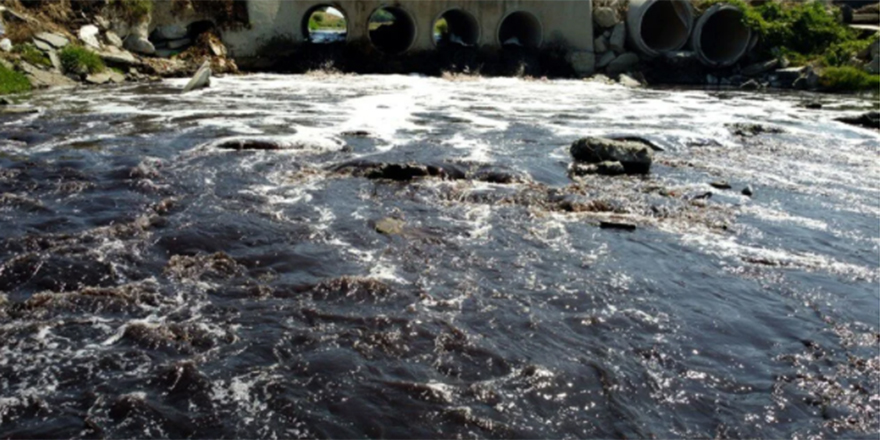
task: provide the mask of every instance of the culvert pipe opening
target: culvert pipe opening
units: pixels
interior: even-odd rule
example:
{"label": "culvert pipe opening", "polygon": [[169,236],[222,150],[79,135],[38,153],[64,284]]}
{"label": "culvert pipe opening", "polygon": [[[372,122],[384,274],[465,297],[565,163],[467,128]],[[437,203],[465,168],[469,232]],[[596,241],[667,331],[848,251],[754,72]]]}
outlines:
{"label": "culvert pipe opening", "polygon": [[503,20],[499,29],[498,36],[499,43],[503,46],[517,46],[529,48],[537,48],[542,44],[543,36],[543,30],[542,25],[538,19],[530,13],[522,11],[518,11],[510,14]]}
{"label": "culvert pipe opening", "polygon": [[348,24],[344,13],[338,9],[328,5],[320,5],[311,9],[304,15],[302,25],[302,31],[305,41],[317,44],[326,44],[342,42],[346,40],[348,32]]}
{"label": "culvert pipe opening", "polygon": [[399,54],[408,50],[412,45],[416,36],[416,25],[409,13],[398,7],[385,7],[377,9],[369,18],[369,37],[373,47],[385,53],[392,54]]}
{"label": "culvert pipe opening", "polygon": [[655,56],[667,52],[679,50],[687,44],[694,24],[694,13],[690,2],[684,1],[658,0],[630,0],[628,16],[629,37],[632,44],[641,52],[650,56]]}
{"label": "culvert pipe opening", "polygon": [[698,20],[694,29],[693,40],[694,49],[697,55],[704,64],[711,66],[723,67],[733,65],[743,57],[748,51],[752,36],[752,32],[743,22],[743,13],[736,7],[724,4],[713,6]]}
{"label": "culvert pipe opening", "polygon": [[461,46],[466,47],[477,46],[480,36],[480,29],[479,24],[475,18],[470,14],[462,10],[454,9],[445,12],[438,18],[433,27],[433,33],[434,41],[437,47]]}

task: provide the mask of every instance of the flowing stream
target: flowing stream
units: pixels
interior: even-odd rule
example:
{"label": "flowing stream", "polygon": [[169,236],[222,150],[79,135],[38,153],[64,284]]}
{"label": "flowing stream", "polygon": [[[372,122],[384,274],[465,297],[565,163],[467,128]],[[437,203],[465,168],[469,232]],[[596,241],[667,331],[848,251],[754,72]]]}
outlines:
{"label": "flowing stream", "polygon": [[[338,437],[640,438],[645,437],[875,438],[880,430],[880,133],[833,121],[877,105],[873,98],[681,90],[644,90],[582,81],[311,74],[300,76],[257,75],[216,78],[210,88],[180,96],[183,81],[37,93],[26,101],[41,113],[0,117],[0,438],[100,437],[245,438]],[[650,176],[568,178],[569,144],[588,134],[641,136],[659,147]],[[382,164],[431,166],[434,176],[377,180],[361,169]],[[777,131],[741,136],[726,124],[757,123]],[[601,228],[601,221],[636,225],[635,231]],[[823,110],[808,110],[802,102],[823,99]],[[728,181],[730,190],[712,188],[715,181]]]}

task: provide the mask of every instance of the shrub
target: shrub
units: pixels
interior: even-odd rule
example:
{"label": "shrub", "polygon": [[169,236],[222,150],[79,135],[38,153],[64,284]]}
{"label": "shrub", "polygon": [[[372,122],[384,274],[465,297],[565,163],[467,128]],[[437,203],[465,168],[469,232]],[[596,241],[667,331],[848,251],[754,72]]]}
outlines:
{"label": "shrub", "polygon": [[85,71],[89,73],[98,73],[105,70],[105,66],[102,59],[96,54],[80,46],[69,45],[62,49],[59,54],[63,68],[67,72],[71,72],[75,73]]}
{"label": "shrub", "polygon": [[110,4],[121,14],[121,16],[131,23],[138,23],[151,14],[153,6],[153,0],[111,0]]}
{"label": "shrub", "polygon": [[52,64],[49,58],[41,51],[30,43],[25,43],[14,47],[13,52],[18,53],[22,60],[28,63],[35,65],[47,67],[52,67]]}
{"label": "shrub", "polygon": [[31,90],[31,84],[25,75],[21,73],[8,68],[0,63],[0,95],[25,92]]}
{"label": "shrub", "polygon": [[706,0],[699,5],[702,9],[718,3],[725,3],[735,6],[744,12],[744,23],[761,37],[764,55],[769,56],[774,49],[786,56],[796,65],[801,65],[819,61],[828,66],[840,66],[845,64],[853,57],[870,44],[869,40],[860,40],[856,31],[841,23],[839,9],[835,8],[828,10],[824,3],[816,1],[788,2],[778,2],[770,1],[754,6],[740,0]]}
{"label": "shrub", "polygon": [[827,89],[835,91],[872,91],[876,93],[880,90],[880,75],[872,75],[856,67],[847,66],[841,67],[830,67],[825,69],[822,74],[820,81],[821,85]]}

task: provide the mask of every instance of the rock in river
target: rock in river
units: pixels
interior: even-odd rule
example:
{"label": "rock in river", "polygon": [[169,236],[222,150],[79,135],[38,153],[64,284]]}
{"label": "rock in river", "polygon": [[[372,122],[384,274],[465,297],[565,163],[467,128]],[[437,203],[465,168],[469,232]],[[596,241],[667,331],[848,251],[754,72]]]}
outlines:
{"label": "rock in river", "polygon": [[210,84],[210,79],[212,72],[209,61],[205,61],[192,78],[183,89],[184,93],[195,89],[208,87]]}
{"label": "rock in river", "polygon": [[650,147],[640,143],[628,141],[618,141],[606,138],[588,137],[579,140],[573,143],[570,149],[570,153],[576,161],[597,164],[604,162],[619,162],[628,174],[648,174],[653,161],[653,153]]}

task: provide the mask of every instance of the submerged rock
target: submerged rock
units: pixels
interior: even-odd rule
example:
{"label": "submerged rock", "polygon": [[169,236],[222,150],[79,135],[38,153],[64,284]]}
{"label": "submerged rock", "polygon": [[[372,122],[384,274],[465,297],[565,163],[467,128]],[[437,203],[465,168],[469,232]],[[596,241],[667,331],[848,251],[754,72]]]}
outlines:
{"label": "submerged rock", "polygon": [[708,184],[714,188],[718,189],[727,190],[731,189],[732,187],[728,182],[724,181],[715,181]]}
{"label": "submerged rock", "polygon": [[845,123],[850,125],[880,130],[880,112],[873,111],[856,116],[838,118],[837,121]]}
{"label": "submerged rock", "polygon": [[256,139],[231,139],[215,145],[215,148],[221,149],[242,151],[243,150],[255,150],[272,151],[285,149],[279,143],[268,140]]}
{"label": "submerged rock", "polygon": [[745,196],[752,197],[754,193],[754,192],[751,186],[747,186],[742,190],[741,194]]}
{"label": "submerged rock", "polygon": [[377,221],[375,226],[375,230],[380,233],[386,235],[399,235],[403,233],[403,229],[405,225],[404,221],[398,219],[387,217],[389,218],[384,218]]}
{"label": "submerged rock", "polygon": [[725,125],[734,135],[744,137],[751,137],[763,134],[778,134],[786,132],[782,129],[777,127],[773,127],[752,123],[734,123]]}
{"label": "submerged rock", "polygon": [[645,145],[629,141],[618,141],[611,139],[595,137],[587,137],[574,142],[570,148],[570,153],[576,161],[597,164],[603,162],[619,162],[628,174],[648,174],[653,161],[653,154],[651,149]]}
{"label": "submerged rock", "polygon": [[210,84],[210,80],[212,73],[209,61],[205,61],[191,79],[185,86],[181,92],[185,93],[196,89],[208,87]]}
{"label": "submerged rock", "polygon": [[605,229],[614,229],[628,231],[635,231],[637,228],[637,226],[633,224],[619,222],[607,221],[601,221],[600,224],[600,228]]}

